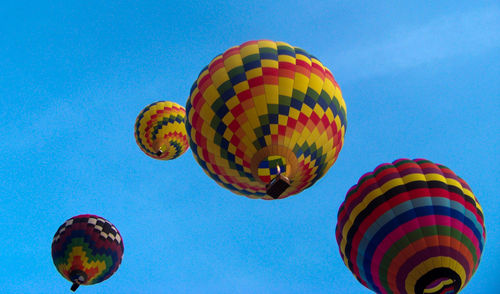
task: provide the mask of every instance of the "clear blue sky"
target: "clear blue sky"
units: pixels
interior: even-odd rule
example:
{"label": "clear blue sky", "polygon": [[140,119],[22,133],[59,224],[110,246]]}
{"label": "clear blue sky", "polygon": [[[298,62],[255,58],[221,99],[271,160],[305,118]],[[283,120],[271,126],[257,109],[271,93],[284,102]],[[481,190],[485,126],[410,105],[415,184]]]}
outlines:
{"label": "clear blue sky", "polygon": [[[446,165],[468,182],[485,210],[487,240],[480,267],[463,293],[495,293],[500,286],[500,203],[498,199],[500,126],[500,4],[496,1],[439,1],[423,6],[419,1],[385,4],[378,1],[317,1],[119,1],[64,1],[2,2],[0,13],[0,214],[0,288],[2,293],[68,293],[70,284],[57,273],[50,255],[51,240],[59,225],[74,215],[89,213],[103,216],[115,224],[124,237],[125,253],[121,267],[110,279],[98,285],[78,288],[78,293],[371,293],[357,282],[340,258],[334,235],[337,210],[347,191],[363,173],[373,170],[377,164],[403,157],[424,158]],[[158,162],[141,153],[132,136],[135,118],[145,105],[158,100],[170,100],[185,106],[191,85],[202,68],[216,55],[234,45],[261,38],[287,42],[316,56],[332,71],[341,88],[346,102],[348,126],[343,150],[332,169],[311,188],[298,195],[279,201],[250,200],[223,189],[205,175],[189,151],[176,161]]]}

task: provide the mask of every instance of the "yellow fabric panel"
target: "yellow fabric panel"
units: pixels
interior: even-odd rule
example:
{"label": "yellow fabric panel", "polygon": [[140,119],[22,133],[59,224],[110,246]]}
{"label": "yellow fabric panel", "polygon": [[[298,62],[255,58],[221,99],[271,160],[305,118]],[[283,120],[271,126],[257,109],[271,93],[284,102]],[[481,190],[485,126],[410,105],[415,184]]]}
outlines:
{"label": "yellow fabric panel", "polygon": [[[273,135],[279,134],[278,133],[278,125],[276,124],[271,124],[269,125],[270,129],[270,133]],[[282,139],[284,138],[279,138]]]}
{"label": "yellow fabric panel", "polygon": [[261,67],[257,67],[257,68],[252,69],[245,72],[246,74],[247,80],[250,80],[254,78],[262,76],[262,69]]}
{"label": "yellow fabric panel", "polygon": [[[395,187],[404,185],[406,183],[403,181],[404,177],[402,178],[396,178],[388,181],[379,187],[382,191],[383,192],[385,193],[391,189]],[[406,177],[410,177],[414,175],[413,174],[411,174]]]}
{"label": "yellow fabric panel", "polygon": [[312,62],[310,58],[300,53],[296,52],[296,59],[299,60],[303,61],[310,65],[312,64]]}
{"label": "yellow fabric panel", "polygon": [[265,85],[264,84],[267,101],[267,104],[279,104],[279,90],[278,85],[266,84]]}
{"label": "yellow fabric panel", "polygon": [[[335,117],[332,111],[330,110],[332,109],[327,108],[326,112],[325,110],[325,115],[326,115],[330,123],[332,123],[335,119]],[[337,125],[337,129],[339,129],[340,123],[340,119],[339,122]]]}
{"label": "yellow fabric panel", "polygon": [[310,156],[306,156],[308,157],[305,157],[303,162],[305,166],[306,165],[307,166],[310,162],[311,161],[311,157]]}
{"label": "yellow fabric panel", "polygon": [[259,54],[259,45],[257,44],[250,44],[250,45],[239,47],[240,54],[242,58],[242,59],[247,56],[258,54]]}
{"label": "yellow fabric panel", "polygon": [[311,74],[309,82],[309,88],[315,91],[318,95],[321,94],[323,87],[323,79],[315,74]]}
{"label": "yellow fabric panel", "polygon": [[281,62],[285,62],[293,64],[295,64],[295,60],[297,60],[293,57],[288,55],[281,54],[279,55],[278,56],[278,61]]}
{"label": "yellow fabric panel", "polygon": [[334,85],[331,80],[330,80],[327,78],[325,78],[323,86],[323,90],[331,97],[333,97],[335,94],[336,90]]}
{"label": "yellow fabric panel", "polygon": [[[240,102],[237,96],[234,96],[231,98],[225,103],[229,110],[233,109],[235,107],[240,104]],[[238,86],[244,85],[243,84],[243,83],[238,84]]]}
{"label": "yellow fabric panel", "polygon": [[[236,164],[243,165],[243,158],[239,157],[235,157],[235,160]],[[245,168],[244,167],[244,171],[248,172],[249,169]]]}
{"label": "yellow fabric panel", "polygon": [[264,136],[264,137],[266,144],[266,146],[268,146],[272,145],[271,136],[269,135],[268,135]]}
{"label": "yellow fabric panel", "polygon": [[106,265],[105,261],[94,261],[89,263],[85,262],[84,267],[87,269],[94,268],[98,268],[98,272],[94,277],[90,278],[89,279],[86,283],[87,284],[92,284],[95,279],[100,276],[105,269],[106,269]]}
{"label": "yellow fabric panel", "polygon": [[300,112],[300,111],[294,108],[290,108],[289,115],[287,116],[296,120],[298,120],[298,119]]}
{"label": "yellow fabric panel", "polygon": [[291,97],[292,95],[293,90],[293,86],[294,80],[291,79],[286,77],[280,77],[279,80],[279,95],[281,95]]}
{"label": "yellow fabric panel", "polygon": [[299,134],[297,131],[298,136],[299,135],[297,140],[296,143],[300,146],[302,146],[307,138],[308,137],[310,136],[311,132],[306,128],[304,128],[302,132],[302,133]]}
{"label": "yellow fabric panel", "polygon": [[447,183],[447,180],[443,175],[435,173],[428,173],[422,176],[428,181],[437,181],[445,183]]}
{"label": "yellow fabric panel", "polygon": [[[258,96],[254,96],[253,99],[257,113],[260,116],[268,113],[267,107],[267,103],[266,96],[264,95],[260,95]],[[260,122],[258,122],[257,125],[260,125]]]}
{"label": "yellow fabric panel", "polygon": [[[225,68],[221,68],[212,73],[211,78],[210,78],[215,88],[219,87],[224,82],[229,80],[229,77]],[[218,98],[218,96],[215,97]]]}
{"label": "yellow fabric panel", "polygon": [[[314,128],[310,136],[306,141],[309,145],[316,144],[316,146],[323,146],[326,144],[326,140],[325,136],[321,135],[324,134],[320,132],[318,128]],[[326,150],[324,150],[323,153],[326,153]]]}
{"label": "yellow fabric panel", "polygon": [[446,178],[447,181],[446,181],[448,185],[457,187],[459,189],[463,192],[463,188],[461,184],[457,180],[450,178]]}
{"label": "yellow fabric panel", "polygon": [[424,174],[418,173],[411,173],[413,174],[409,174],[402,177],[404,183],[407,184],[414,181],[426,181],[426,177]]}
{"label": "yellow fabric panel", "polygon": [[[223,135],[223,139],[224,138],[228,141],[230,141],[232,137],[235,134],[228,128],[227,128],[224,133]],[[232,144],[229,144],[229,146],[232,146]]]}
{"label": "yellow fabric panel", "polygon": [[307,116],[307,117],[311,117],[310,116],[313,110],[307,105],[305,104],[303,104],[301,110],[301,112]]}
{"label": "yellow fabric panel", "polygon": [[341,92],[340,89],[341,88],[336,87],[335,89],[335,93],[334,97],[337,98],[338,101],[341,106],[344,110],[347,115],[347,110],[346,105]]}
{"label": "yellow fabric panel", "polygon": [[[317,103],[314,107],[313,111],[317,114],[320,119],[325,115],[325,112],[322,107],[318,104]],[[319,124],[322,124],[320,121]]]}
{"label": "yellow fabric panel", "polygon": [[[257,116],[249,116],[249,120],[252,127],[260,126],[260,123]],[[248,135],[252,137],[253,140],[255,137],[254,133],[253,135],[253,129],[251,133],[246,133],[248,134],[250,134]]]}
{"label": "yellow fabric panel", "polygon": [[259,40],[257,43],[260,49],[261,48],[265,48],[265,47],[277,49],[277,43],[275,41],[267,40]]}
{"label": "yellow fabric panel", "polygon": [[294,88],[295,89],[303,93],[306,93],[308,88],[309,82],[309,77],[306,76],[301,73],[296,72],[293,86]]}
{"label": "yellow fabric panel", "polygon": [[327,152],[327,162],[328,160],[328,153],[331,153],[334,148],[333,144],[333,140],[325,133],[327,132],[324,132],[320,134],[320,138],[318,139],[323,143],[319,145],[322,146],[323,146],[324,152]]}
{"label": "yellow fabric panel", "polygon": [[208,103],[207,107],[209,107],[213,101],[215,101],[219,95],[218,91],[217,90],[214,85],[215,84],[212,84],[203,92],[203,96]]}
{"label": "yellow fabric panel", "polygon": [[237,67],[239,67],[243,66],[243,63],[240,55],[238,54],[236,54],[225,58],[224,62],[225,70],[228,72]]}
{"label": "yellow fabric panel", "polygon": [[[323,89],[324,80],[324,76],[319,76],[314,73],[313,72],[311,68],[311,75],[309,78],[309,88],[313,89],[316,93],[321,94],[321,90]],[[314,58],[312,61],[312,63],[318,64],[318,62],[315,62]],[[323,66],[320,63],[321,67]]]}
{"label": "yellow fabric panel", "polygon": [[[335,116],[334,121],[335,121],[337,130],[342,129],[340,128],[345,129],[344,126],[343,127],[339,116]],[[343,137],[344,133],[342,133],[342,140],[344,136]]]}
{"label": "yellow fabric panel", "polygon": [[229,112],[222,118],[222,121],[227,125],[229,125],[234,119],[235,121],[235,117],[231,114],[233,113]]}
{"label": "yellow fabric panel", "polygon": [[200,111],[199,113],[200,117],[204,119],[205,120],[209,120],[211,116],[212,118],[213,116],[213,110],[208,106],[210,105],[205,104],[204,105]]}
{"label": "yellow fabric panel", "polygon": [[288,116],[283,115],[279,114],[278,117],[278,124],[282,126],[286,126],[287,125],[288,117]]}
{"label": "yellow fabric panel", "polygon": [[331,149],[332,150],[328,152],[326,158],[327,162],[329,162],[329,164],[328,168],[330,168],[334,163],[335,156],[337,149],[337,147],[335,147]]}
{"label": "yellow fabric panel", "polygon": [[[249,89],[249,86],[247,81],[243,81],[239,83],[238,84],[233,86],[233,88],[236,94],[238,94],[244,91]],[[235,97],[237,96],[232,96]]]}
{"label": "yellow fabric panel", "polygon": [[274,68],[278,68],[278,61],[274,60],[266,59],[262,59],[261,61],[262,67]]}

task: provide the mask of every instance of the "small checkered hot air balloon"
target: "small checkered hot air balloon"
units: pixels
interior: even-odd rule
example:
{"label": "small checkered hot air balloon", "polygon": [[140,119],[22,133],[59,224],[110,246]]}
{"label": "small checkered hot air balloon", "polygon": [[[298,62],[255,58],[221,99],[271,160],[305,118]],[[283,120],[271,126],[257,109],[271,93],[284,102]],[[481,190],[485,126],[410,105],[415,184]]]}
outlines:
{"label": "small checkered hot air balloon", "polygon": [[330,71],[317,59],[303,50],[283,42],[261,40],[247,42],[239,46],[233,47],[216,57],[200,73],[192,88],[186,107],[186,129],[195,158],[207,174],[220,185],[235,193],[252,198],[269,199],[285,198],[309,187],[322,177],[335,162],[343,145],[346,128],[346,107],[339,87]]}
{"label": "small checkered hot air balloon", "polygon": [[185,108],[176,103],[168,101],[159,101],[149,105],[141,111],[136,120],[134,133],[136,141],[141,150],[147,155],[153,158],[161,160],[168,160],[177,158],[187,151],[189,145],[184,122],[186,112]]}
{"label": "small checkered hot air balloon", "polygon": [[468,283],[478,267],[485,242],[486,235],[482,209],[467,183],[444,166],[422,159],[411,160],[401,159],[389,164],[383,164],[360,178],[357,184],[350,189],[338,212],[338,222],[336,228],[336,238],[339,245],[341,255],[346,265],[363,285],[377,293],[445,293],[449,294],[458,292]]}
{"label": "small checkered hot air balloon", "polygon": [[101,217],[94,215],[86,214],[88,215],[79,215],[69,219],[59,227],[53,239],[52,246],[52,256],[54,264],[61,275],[68,280],[73,283],[71,290],[75,291],[79,285],[92,285],[103,281],[107,279],[117,270],[121,263],[124,250],[123,240],[119,232],[113,224]]}

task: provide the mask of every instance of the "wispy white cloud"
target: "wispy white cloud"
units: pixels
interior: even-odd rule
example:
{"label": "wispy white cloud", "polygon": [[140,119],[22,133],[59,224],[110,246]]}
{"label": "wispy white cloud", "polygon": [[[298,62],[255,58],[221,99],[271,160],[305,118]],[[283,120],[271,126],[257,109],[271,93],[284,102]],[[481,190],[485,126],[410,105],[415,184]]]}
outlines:
{"label": "wispy white cloud", "polygon": [[398,27],[388,31],[385,35],[359,44],[335,56],[336,66],[336,72],[344,71],[347,78],[352,79],[364,78],[413,67],[441,59],[452,57],[477,54],[500,47],[500,9],[495,7],[491,9],[484,9],[462,13],[457,13],[436,18],[418,27]]}

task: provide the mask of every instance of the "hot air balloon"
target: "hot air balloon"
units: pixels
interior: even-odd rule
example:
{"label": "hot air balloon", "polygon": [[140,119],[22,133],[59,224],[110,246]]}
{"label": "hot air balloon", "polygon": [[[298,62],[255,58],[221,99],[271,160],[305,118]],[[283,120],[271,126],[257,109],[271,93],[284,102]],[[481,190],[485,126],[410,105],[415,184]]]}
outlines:
{"label": "hot air balloon", "polygon": [[192,87],[186,107],[186,127],[194,157],[207,174],[220,185],[235,193],[249,197],[269,200],[288,197],[309,187],[322,177],[335,162],[342,147],[346,128],[346,107],[339,87],[330,71],[317,59],[303,50],[283,42],[260,40],[251,41],[229,49],[216,57],[202,71]]}
{"label": "hot air balloon", "polygon": [[344,263],[363,285],[377,293],[457,293],[467,284],[478,267],[485,242],[486,236],[482,209],[467,183],[446,167],[423,159],[399,159],[390,164],[383,164],[360,178],[357,184],[350,189],[338,212],[338,222],[336,228],[336,237]]}
{"label": "hot air balloon", "polygon": [[177,158],[186,152],[189,146],[184,120],[186,112],[185,108],[176,103],[167,101],[159,101],[149,105],[141,111],[136,120],[135,127],[135,138],[138,145],[145,154],[153,158],[161,160],[168,160]]}
{"label": "hot air balloon", "polygon": [[92,285],[103,281],[109,278],[118,268],[121,262],[124,250],[123,240],[119,232],[113,224],[101,217],[94,215],[87,214],[73,217],[69,219],[59,227],[53,239],[52,246],[52,256],[54,264],[61,275],[72,283],[71,291],[75,291],[79,285]]}

